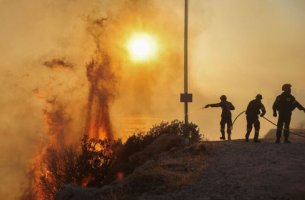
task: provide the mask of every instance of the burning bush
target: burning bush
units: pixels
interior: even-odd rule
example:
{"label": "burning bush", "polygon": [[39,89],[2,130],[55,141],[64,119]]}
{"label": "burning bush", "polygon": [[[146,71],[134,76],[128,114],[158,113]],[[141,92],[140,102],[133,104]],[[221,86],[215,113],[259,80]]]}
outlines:
{"label": "burning bush", "polygon": [[77,148],[74,146],[67,146],[60,149],[50,145],[46,148],[42,158],[40,158],[40,163],[36,164],[32,170],[34,172],[39,172],[40,174],[32,177],[37,179],[31,181],[32,186],[30,187],[33,191],[25,191],[21,199],[25,200],[38,199],[54,199],[55,195],[64,184],[71,183],[85,187],[92,186],[99,187],[105,185],[105,177],[110,170],[111,166],[117,155],[117,151],[122,145],[120,140],[98,139],[90,138],[85,134],[81,142],[81,148]]}
{"label": "burning bush", "polygon": [[107,175],[111,169],[112,165],[115,160],[119,150],[122,146],[121,140],[115,140],[115,141],[107,139],[103,140],[90,138],[86,135],[82,138],[82,154],[78,157],[77,170],[78,184],[81,184],[83,186],[91,186],[98,187],[102,186],[106,184],[105,179]]}
{"label": "burning bush", "polygon": [[100,139],[90,138],[87,134],[82,137],[80,149],[74,146],[67,146],[59,149],[51,145],[46,148],[42,158],[40,158],[41,163],[36,167],[41,174],[38,176],[38,180],[34,180],[32,188],[36,189],[30,193],[27,191],[21,199],[53,199],[56,194],[63,185],[70,183],[85,187],[101,187],[117,179],[122,179],[132,172],[137,166],[129,161],[130,156],[144,149],[161,135],[174,135],[188,139],[190,143],[198,142],[202,139],[196,124],[189,124],[186,125],[182,122],[176,120],[169,123],[163,122],[155,126],[145,133],[143,132],[136,133],[128,138],[126,142],[122,144],[121,140]]}

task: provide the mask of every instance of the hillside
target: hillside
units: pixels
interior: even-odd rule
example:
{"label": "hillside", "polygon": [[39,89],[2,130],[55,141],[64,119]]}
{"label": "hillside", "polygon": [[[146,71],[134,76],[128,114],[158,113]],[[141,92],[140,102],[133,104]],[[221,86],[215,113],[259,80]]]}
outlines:
{"label": "hillside", "polygon": [[305,200],[305,140],[293,138],[294,143],[290,144],[274,144],[274,140],[264,139],[261,144],[246,143],[242,140],[214,142],[204,142],[204,144],[198,144],[181,148],[174,148],[168,152],[160,154],[159,158],[150,160],[140,167],[132,174],[121,182],[117,181],[110,185],[101,189],[95,189],[87,190],[68,185],[58,194],[58,199],[62,200],[111,199],[138,199],[153,200],[157,199],[164,200],[170,199],[181,200],[248,200],[256,199],[261,200]]}
{"label": "hillside", "polygon": [[196,182],[189,186],[180,189],[180,190],[163,195],[155,195],[142,199],[169,199],[184,200],[188,199],[193,200],[229,200],[290,200],[305,200],[305,146],[304,142],[300,142],[291,144],[274,144],[273,141],[265,141],[259,144],[247,143],[243,141],[221,142],[215,142],[215,152],[208,160],[208,166]]}

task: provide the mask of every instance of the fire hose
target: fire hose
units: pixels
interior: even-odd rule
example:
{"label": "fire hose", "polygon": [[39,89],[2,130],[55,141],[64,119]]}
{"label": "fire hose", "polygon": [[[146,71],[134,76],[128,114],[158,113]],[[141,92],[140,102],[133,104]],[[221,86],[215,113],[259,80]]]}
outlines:
{"label": "fire hose", "polygon": [[[300,134],[304,134],[301,132],[294,132],[289,130],[285,128],[284,129],[284,130],[288,130],[289,132],[290,133],[295,135],[301,137],[305,138],[305,136]],[[263,116],[262,118],[263,118],[270,123],[276,126],[278,125],[276,124],[267,118]]]}
{"label": "fire hose", "polygon": [[247,111],[243,111],[237,115],[234,120],[232,124],[232,130],[236,121],[240,116],[246,112]]}
{"label": "fire hose", "polygon": [[[285,128],[284,129],[284,130],[288,130],[289,132],[290,133],[297,136],[305,138],[305,137],[302,132],[294,132],[289,130]],[[234,120],[232,124],[232,130],[234,125],[234,124],[239,117],[247,111],[243,111],[237,115]],[[263,116],[261,117],[266,120],[268,122],[275,126],[276,126],[278,125],[269,119]]]}

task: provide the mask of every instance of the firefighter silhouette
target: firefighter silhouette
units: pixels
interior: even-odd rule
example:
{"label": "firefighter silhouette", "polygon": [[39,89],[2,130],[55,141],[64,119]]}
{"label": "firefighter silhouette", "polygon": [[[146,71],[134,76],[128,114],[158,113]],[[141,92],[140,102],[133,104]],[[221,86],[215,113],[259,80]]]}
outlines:
{"label": "firefighter silhouette", "polygon": [[258,115],[260,115],[262,118],[266,113],[266,111],[264,106],[262,103],[262,95],[260,94],[258,94],[254,100],[250,101],[247,107],[246,113],[247,127],[247,131],[245,137],[245,141],[248,142],[249,140],[249,136],[252,130],[254,124],[255,131],[254,138],[253,142],[259,143],[259,137],[260,123]]}
{"label": "firefighter silhouette", "polygon": [[221,131],[221,135],[220,139],[225,140],[225,125],[227,125],[227,128],[228,140],[231,140],[232,121],[232,117],[231,110],[234,110],[235,108],[232,103],[227,101],[227,97],[224,95],[223,94],[220,98],[221,102],[219,103],[212,104],[208,104],[203,108],[214,107],[221,107],[222,109],[221,119],[220,123]]}
{"label": "firefighter silhouette", "polygon": [[295,97],[291,95],[291,89],[292,85],[290,84],[283,84],[282,89],[283,93],[278,96],[277,97],[273,105],[273,116],[276,117],[279,115],[277,126],[276,139],[276,144],[280,143],[281,136],[282,134],[283,128],[284,126],[284,142],[286,143],[290,143],[289,138],[289,128],[291,120],[292,112],[295,108],[299,108],[297,109],[302,110],[305,112],[305,108],[298,102],[296,101]]}

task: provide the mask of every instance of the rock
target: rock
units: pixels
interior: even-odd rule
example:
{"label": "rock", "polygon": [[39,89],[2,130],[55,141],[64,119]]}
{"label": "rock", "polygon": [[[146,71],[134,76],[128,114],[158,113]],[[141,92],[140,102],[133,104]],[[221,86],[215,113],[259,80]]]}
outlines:
{"label": "rock", "polygon": [[142,164],[148,160],[151,159],[158,157],[160,153],[171,150],[171,149],[175,147],[179,148],[183,147],[188,144],[188,140],[187,142],[186,139],[181,136],[179,136],[171,134],[164,134],[159,137],[155,140],[142,151],[134,154],[133,155],[129,157],[130,162],[138,164]]}
{"label": "rock", "polygon": [[82,188],[78,186],[71,184],[67,184],[66,186],[65,184],[57,194],[55,199],[58,200],[95,200],[96,191],[97,189],[86,188]]}
{"label": "rock", "polygon": [[187,146],[183,151],[183,152],[188,153],[192,155],[198,155],[206,152],[207,150],[206,145],[203,143],[196,143],[190,146]]}

